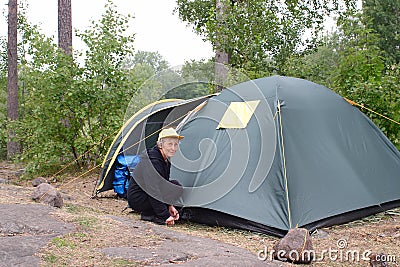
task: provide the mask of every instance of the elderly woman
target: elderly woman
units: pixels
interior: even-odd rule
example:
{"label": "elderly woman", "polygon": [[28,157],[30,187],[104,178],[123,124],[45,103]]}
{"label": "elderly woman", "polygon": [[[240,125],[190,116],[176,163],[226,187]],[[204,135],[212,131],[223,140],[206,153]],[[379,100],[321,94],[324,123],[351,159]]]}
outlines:
{"label": "elderly woman", "polygon": [[[140,162],[133,172],[133,178],[130,179],[127,195],[128,203],[132,209],[141,213],[141,219],[154,222],[160,224],[174,225],[174,222],[179,219],[179,214],[177,210],[173,205],[164,203],[161,200],[172,191],[180,191],[176,189],[180,187],[178,182],[169,180],[171,165],[169,159],[174,156],[178,148],[179,142],[183,137],[178,134],[173,128],[162,129],[158,137],[157,145],[146,151],[147,153],[142,154]],[[154,191],[160,183],[165,185],[160,187],[161,189]],[[175,184],[171,189],[171,183]],[[164,189],[169,187],[170,185],[170,189]]]}

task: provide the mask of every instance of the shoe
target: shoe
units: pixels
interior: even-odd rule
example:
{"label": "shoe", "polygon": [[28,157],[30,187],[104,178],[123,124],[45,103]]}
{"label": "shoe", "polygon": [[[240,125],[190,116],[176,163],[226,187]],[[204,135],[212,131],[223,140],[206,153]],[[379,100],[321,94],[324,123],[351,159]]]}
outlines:
{"label": "shoe", "polygon": [[141,220],[153,222],[154,218],[155,220],[155,215],[150,215],[152,214],[147,215],[142,213],[141,216]]}
{"label": "shoe", "polygon": [[155,223],[160,225],[164,225],[166,224],[165,220],[157,216],[154,216],[153,221]]}

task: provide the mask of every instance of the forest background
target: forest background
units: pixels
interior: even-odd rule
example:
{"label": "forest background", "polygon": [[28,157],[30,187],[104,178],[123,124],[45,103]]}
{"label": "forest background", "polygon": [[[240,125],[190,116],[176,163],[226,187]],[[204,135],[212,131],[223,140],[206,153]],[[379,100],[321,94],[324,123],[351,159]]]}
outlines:
{"label": "forest background", "polygon": [[[136,51],[135,46],[135,36],[127,34],[132,17],[119,14],[112,1],[107,2],[100,20],[92,22],[91,26],[77,32],[77,36],[86,45],[86,49],[81,51],[73,49],[70,55],[58,47],[57,41],[41,33],[40,27],[28,21],[24,2],[19,2],[18,15],[18,120],[10,120],[7,116],[8,77],[7,36],[0,36],[0,159],[10,159],[24,163],[26,167],[26,177],[37,175],[52,175],[65,166],[70,170],[85,170],[99,165],[127,115],[127,108],[131,114],[149,103],[162,98],[169,97],[186,99],[212,93],[222,88],[191,83],[200,80],[215,81],[223,87],[244,79],[253,79],[273,75],[282,75],[303,78],[326,86],[341,95],[367,107],[360,109],[375,122],[396,146],[400,149],[400,126],[378,114],[400,122],[400,0],[363,0],[360,6],[357,1],[321,0],[300,1],[290,0],[283,1],[261,0],[244,1],[240,0],[177,0],[177,12],[181,20],[191,26],[195,32],[211,43],[215,52],[215,57],[208,60],[185,62],[181,69],[172,68],[158,52]],[[234,71],[234,78],[221,80],[221,73],[216,63],[224,63]],[[10,130],[14,133],[12,141],[19,143],[19,151],[10,157],[7,151],[7,144],[10,140]],[[328,18],[333,18],[336,25],[333,31],[325,31],[323,22]]]}

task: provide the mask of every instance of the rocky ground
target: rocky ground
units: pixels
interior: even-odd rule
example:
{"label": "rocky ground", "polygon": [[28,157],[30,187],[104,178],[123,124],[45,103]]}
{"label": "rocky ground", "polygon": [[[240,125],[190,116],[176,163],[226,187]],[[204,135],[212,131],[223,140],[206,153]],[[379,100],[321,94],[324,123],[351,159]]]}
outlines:
{"label": "rocky ground", "polygon": [[[82,178],[67,176],[49,182],[59,190],[64,200],[64,205],[61,209],[34,202],[31,198],[34,189],[31,182],[20,179],[24,169],[17,165],[0,161],[0,260],[0,266],[170,266],[178,264],[182,266],[297,266],[293,264],[274,261],[270,262],[270,251],[279,239],[261,234],[218,227],[210,227],[182,221],[173,227],[161,226],[139,220],[139,215],[125,210],[126,204],[124,200],[116,198],[112,192],[107,193],[96,198],[91,197],[97,178],[96,174]],[[343,225],[321,229],[311,235],[316,257],[311,266],[369,266],[369,261],[363,257],[373,253],[384,253],[388,260],[388,266],[399,266],[400,256],[400,210],[397,209]]]}

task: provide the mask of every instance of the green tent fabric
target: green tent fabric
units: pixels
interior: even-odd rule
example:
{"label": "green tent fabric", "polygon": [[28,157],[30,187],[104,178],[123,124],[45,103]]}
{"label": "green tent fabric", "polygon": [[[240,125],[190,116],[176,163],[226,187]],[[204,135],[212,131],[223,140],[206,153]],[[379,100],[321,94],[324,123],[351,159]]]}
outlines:
{"label": "green tent fabric", "polygon": [[[305,227],[311,230],[321,227],[346,222],[395,207],[400,206],[400,153],[396,148],[371,120],[341,97],[326,87],[302,79],[279,76],[273,76],[242,83],[223,90],[219,95],[210,98],[205,106],[187,117],[178,127],[180,134],[186,136],[181,142],[179,151],[172,160],[171,179],[177,179],[184,187],[183,193],[176,205],[183,206],[183,217],[193,221],[214,225],[230,226],[282,236],[292,227]],[[234,123],[219,128],[223,116],[242,122],[250,118],[244,128],[236,127]],[[245,110],[246,116],[242,116],[238,110]]]}
{"label": "green tent fabric", "polygon": [[[281,236],[294,227],[305,227],[311,231],[318,228],[350,221],[392,208],[400,206],[400,153],[396,148],[371,120],[341,97],[326,87],[302,79],[279,76],[273,76],[241,83],[223,90],[219,95],[187,100],[165,100],[156,102],[146,107],[131,117],[116,136],[103,162],[103,169],[96,188],[96,194],[112,189],[113,173],[117,155],[137,155],[146,148],[154,145],[159,130],[166,125],[176,126],[181,135],[185,136],[176,155],[172,160],[171,179],[177,179],[183,186],[182,194],[174,204],[181,207],[181,217],[192,221],[214,225],[233,227]],[[162,200],[162,194],[157,196]]]}

